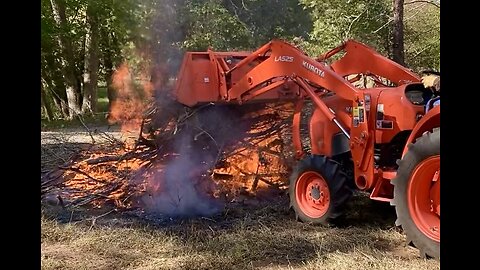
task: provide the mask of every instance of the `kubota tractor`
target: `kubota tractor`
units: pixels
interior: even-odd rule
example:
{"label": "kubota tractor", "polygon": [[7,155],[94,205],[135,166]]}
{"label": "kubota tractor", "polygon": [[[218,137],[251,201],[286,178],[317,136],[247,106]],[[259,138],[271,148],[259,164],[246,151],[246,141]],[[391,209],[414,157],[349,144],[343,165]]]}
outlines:
{"label": "kubota tractor", "polygon": [[[187,52],[184,57],[174,91],[177,100],[187,106],[194,106],[209,102],[242,104],[246,102],[271,102],[277,100],[291,100],[296,102],[296,108],[293,116],[292,135],[298,163],[291,176],[289,189],[291,205],[300,221],[323,224],[340,216],[344,204],[355,188],[368,192],[373,200],[388,202],[395,206],[397,217],[396,224],[402,227],[408,238],[420,251],[421,255],[440,258],[440,119],[439,92],[423,85],[419,76],[361,43],[351,40],[315,59],[310,58],[299,49],[283,41],[273,40],[254,52]],[[306,154],[302,146],[300,127],[302,107],[307,98],[316,106],[309,122],[310,153]]]}

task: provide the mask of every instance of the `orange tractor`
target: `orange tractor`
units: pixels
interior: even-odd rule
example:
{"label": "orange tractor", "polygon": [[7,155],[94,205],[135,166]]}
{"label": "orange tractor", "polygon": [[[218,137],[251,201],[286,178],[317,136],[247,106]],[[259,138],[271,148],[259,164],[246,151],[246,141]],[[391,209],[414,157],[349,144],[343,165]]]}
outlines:
{"label": "orange tractor", "polygon": [[[299,49],[283,41],[273,40],[254,52],[187,52],[184,57],[174,91],[175,98],[181,103],[190,107],[206,103],[241,104],[247,102],[270,102],[280,100],[290,100],[296,102],[292,126],[292,136],[296,157],[300,159],[290,178],[290,201],[298,219],[305,222],[324,224],[340,216],[343,206],[355,188],[370,193],[370,199],[391,203],[396,209],[397,219],[396,224],[402,226],[408,240],[420,250],[421,255],[440,258],[440,119],[439,92],[423,84],[420,77],[361,43],[351,40],[315,59],[310,58]],[[304,102],[308,99],[316,106],[309,121],[310,154],[303,150],[300,126]]]}

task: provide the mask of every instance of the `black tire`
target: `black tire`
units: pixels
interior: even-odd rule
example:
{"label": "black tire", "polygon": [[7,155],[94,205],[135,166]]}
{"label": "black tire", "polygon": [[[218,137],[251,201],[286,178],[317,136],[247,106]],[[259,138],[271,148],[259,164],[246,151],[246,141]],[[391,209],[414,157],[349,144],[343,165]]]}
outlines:
{"label": "black tire", "polygon": [[[353,191],[347,184],[347,175],[342,171],[339,163],[331,159],[324,156],[315,155],[311,155],[300,161],[290,177],[289,196],[290,194],[290,205],[294,210],[296,215],[296,219],[304,222],[316,224],[327,225],[342,215],[345,203],[352,195]],[[322,217],[312,218],[302,211],[296,198],[296,187],[297,181],[302,174],[308,171],[314,171],[321,175],[327,183],[330,195],[330,203],[327,211]]]}
{"label": "black tire", "polygon": [[401,226],[407,237],[407,244],[411,244],[418,248],[422,257],[430,257],[440,259],[440,243],[431,239],[419,229],[413,220],[408,205],[407,189],[413,172],[418,164],[430,157],[440,155],[440,128],[436,128],[433,132],[428,132],[408,146],[408,150],[403,159],[397,162],[399,166],[396,177],[392,181],[394,188],[394,197],[391,203],[395,207],[397,216],[396,225]]}

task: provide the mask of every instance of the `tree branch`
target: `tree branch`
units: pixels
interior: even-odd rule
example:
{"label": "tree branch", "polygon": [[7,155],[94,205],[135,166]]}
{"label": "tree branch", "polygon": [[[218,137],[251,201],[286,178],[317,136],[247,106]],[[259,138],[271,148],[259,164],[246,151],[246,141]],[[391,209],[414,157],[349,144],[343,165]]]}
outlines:
{"label": "tree branch", "polygon": [[431,47],[432,47],[432,44],[430,44],[428,45],[416,53],[412,58],[413,59],[417,58],[418,56]]}
{"label": "tree branch", "polygon": [[345,35],[347,39],[349,35],[352,27],[355,22],[359,20],[359,18],[369,9],[365,9],[363,12],[356,16],[355,17],[351,22],[349,25],[348,29]]}
{"label": "tree branch", "polygon": [[80,174],[85,176],[91,180],[101,183],[105,183],[105,180],[100,180],[93,177],[87,173],[83,171],[78,168],[72,167],[67,167],[59,166],[59,170],[60,169],[67,171],[72,171]]}
{"label": "tree branch", "polygon": [[425,3],[433,5],[438,8],[440,9],[440,5],[434,2],[425,0],[414,0],[412,1],[403,3],[405,4],[403,5],[418,3]]}
{"label": "tree branch", "polygon": [[82,125],[87,131],[92,141],[92,144],[95,144],[96,143],[91,131],[88,127],[83,120],[83,118],[79,113],[77,116],[79,120]]}

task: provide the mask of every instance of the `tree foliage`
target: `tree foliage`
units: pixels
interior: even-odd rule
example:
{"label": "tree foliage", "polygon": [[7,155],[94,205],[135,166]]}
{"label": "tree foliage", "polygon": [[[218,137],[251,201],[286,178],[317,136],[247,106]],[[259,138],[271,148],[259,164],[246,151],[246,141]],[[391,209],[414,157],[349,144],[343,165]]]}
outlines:
{"label": "tree foliage", "polygon": [[185,14],[186,12],[186,28],[187,30],[186,37],[181,46],[188,50],[204,50],[210,47],[219,50],[246,49],[250,47],[253,41],[248,28],[246,24],[239,20],[239,18],[231,15],[229,11],[225,8],[220,1],[192,1],[186,5]]}
{"label": "tree foliage", "polygon": [[[355,39],[365,43],[388,56],[392,57],[393,0],[183,0],[41,0],[41,45],[42,109],[49,114],[49,118],[73,117],[67,93],[70,86],[78,96],[77,105],[83,110],[79,113],[95,112],[96,102],[86,103],[84,99],[96,99],[96,86],[107,86],[110,100],[114,98],[111,82],[114,71],[126,62],[132,74],[151,74],[153,70],[164,72],[170,76],[174,75],[180,64],[182,52],[186,50],[205,50],[210,47],[216,50],[253,50],[272,39],[277,38],[287,40],[299,46],[312,56],[318,55],[348,39]],[[440,7],[423,2],[411,3],[407,0],[404,7],[405,64],[412,69],[432,68],[439,70],[439,19]],[[54,17],[54,5],[63,6],[65,14],[65,23],[60,23]],[[71,46],[70,57],[62,47],[62,42]],[[68,77],[67,67],[72,67],[72,78]]]}
{"label": "tree foliage", "polygon": [[[95,111],[96,99],[97,78],[104,83],[109,79],[104,76],[111,76],[111,69],[120,64],[127,56],[125,49],[132,46],[132,43],[142,43],[142,35],[142,17],[146,14],[140,0],[124,0],[120,1],[104,0],[41,0],[41,42],[42,84],[45,90],[45,103],[54,104],[57,109],[57,117],[73,117],[84,104],[83,113]],[[73,93],[77,95],[72,103],[67,93]],[[60,11],[62,20],[58,20],[55,16]],[[69,87],[73,87],[75,91],[68,91]],[[88,87],[90,80],[94,85]],[[85,102],[88,98],[92,102]]]}
{"label": "tree foliage", "polygon": [[[307,51],[314,56],[340,44],[345,39],[355,39],[373,47],[381,53],[393,58],[393,38],[392,34],[394,25],[393,0],[326,0],[322,1],[310,0],[302,0],[298,1],[306,8],[310,10],[313,20],[313,30],[303,44]],[[440,24],[439,19],[440,9],[438,4],[433,5],[425,2],[405,1],[404,6],[404,35],[405,65],[410,68],[416,70],[427,68],[439,70],[440,66]]]}
{"label": "tree foliage", "polygon": [[437,6],[420,2],[409,5],[405,5],[405,15],[404,19],[405,27],[405,51],[406,65],[417,70],[430,69],[440,70],[440,10]]}
{"label": "tree foliage", "polygon": [[289,40],[299,37],[306,37],[312,29],[312,21],[309,12],[305,10],[298,0],[226,0],[222,2],[228,10],[232,14],[242,22],[250,35],[251,42],[250,47],[256,47],[260,46],[274,38]]}
{"label": "tree foliage", "polygon": [[313,18],[313,30],[310,34],[309,47],[310,53],[319,54],[339,45],[343,41],[347,39],[355,39],[374,47],[382,53],[388,53],[390,29],[387,25],[391,16],[391,4],[384,0],[327,0],[323,1],[307,0],[299,0],[305,7],[311,10],[311,14]]}

